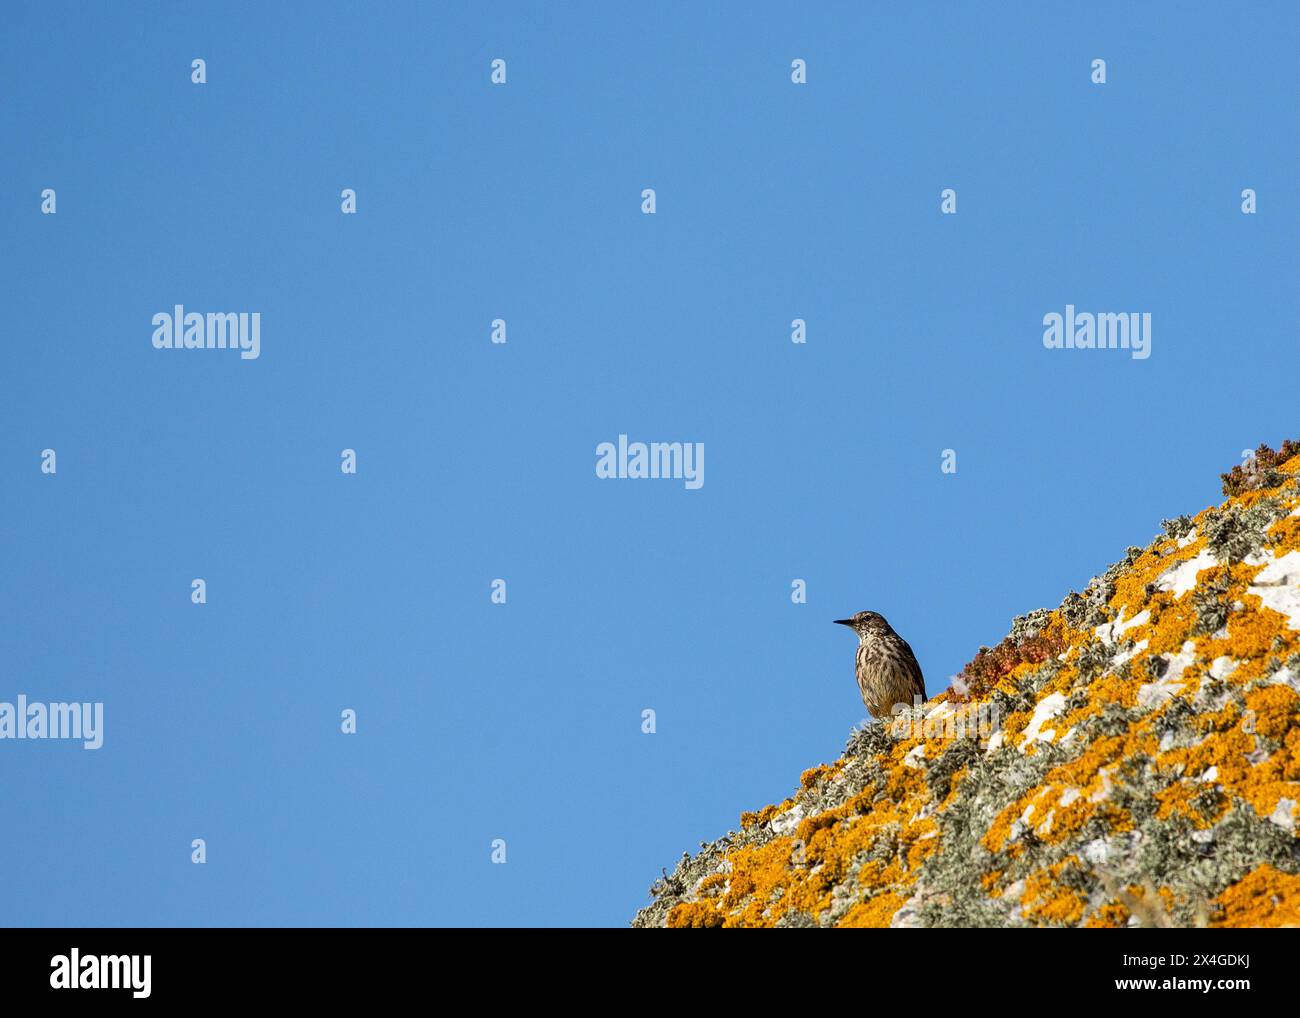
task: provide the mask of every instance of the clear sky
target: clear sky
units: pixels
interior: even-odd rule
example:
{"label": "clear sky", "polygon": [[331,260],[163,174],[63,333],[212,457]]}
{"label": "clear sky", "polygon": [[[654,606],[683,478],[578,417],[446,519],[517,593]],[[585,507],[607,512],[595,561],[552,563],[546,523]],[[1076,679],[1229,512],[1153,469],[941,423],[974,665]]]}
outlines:
{"label": "clear sky", "polygon": [[[830,621],[867,607],[883,612],[915,648],[933,694],[1018,613],[1057,602],[1174,516],[1219,501],[1217,473],[1297,428],[1297,13],[1294,3],[1144,5],[733,4],[47,5],[8,8],[0,48],[0,203],[6,310],[0,392],[0,699],[103,701],[105,745],[0,740],[2,923],[14,925],[625,924],[663,866],[795,788],[802,769],[835,758],[864,712],[852,680],[853,636]],[[174,307],[261,313],[261,355],[153,349],[151,317]],[[595,448],[618,437],[705,443],[705,484],[596,477]],[[1043,348],[1043,315],[1078,310],[1152,313],[1152,354]],[[940,214],[942,189],[956,189],[957,215]],[[490,84],[492,59],[507,60],[507,84]],[[356,189],[357,214],[340,213],[341,189]],[[1242,189],[1256,189],[1258,214],[1241,214]],[[357,450],[357,474],[340,472],[342,449]],[[193,578],[207,581],[207,604],[190,603]],[[490,603],[493,579],[507,580],[507,604]],[[207,84],[191,83],[192,59],[207,60]],[[792,319],[807,320],[807,343],[790,342]],[[656,189],[657,213],[641,214],[642,189]],[[807,60],[807,84],[791,83],[793,59]],[[489,342],[495,318],[507,320],[507,343]],[[940,472],[942,449],[956,450],[957,473]]]}

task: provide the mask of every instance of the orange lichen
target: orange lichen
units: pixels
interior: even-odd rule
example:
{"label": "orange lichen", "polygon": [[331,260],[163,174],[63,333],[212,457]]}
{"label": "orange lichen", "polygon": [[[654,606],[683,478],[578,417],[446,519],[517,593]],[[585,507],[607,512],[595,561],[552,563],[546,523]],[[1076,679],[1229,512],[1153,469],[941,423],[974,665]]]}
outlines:
{"label": "orange lichen", "polygon": [[840,760],[831,765],[820,765],[806,770],[802,773],[800,781],[802,788],[806,791],[810,790],[816,786],[818,782],[827,777],[832,777],[839,773],[844,765],[844,761]]}
{"label": "orange lichen", "polygon": [[[1266,607],[1251,586],[1269,559],[1300,548],[1299,446],[1289,446],[1292,456],[1259,459],[1266,473],[1236,478],[1244,487],[1228,503],[1173,526],[1148,547],[1108,573],[1109,601],[1101,611],[1079,612],[1077,600],[1040,617],[1038,633],[982,649],[963,672],[962,683],[933,701],[968,713],[991,700],[1020,707],[1001,719],[1001,744],[1030,758],[1050,753],[1053,763],[1028,785],[1010,785],[987,829],[972,835],[993,857],[988,873],[971,874],[971,885],[993,903],[1018,894],[1019,917],[1032,924],[1113,927],[1205,914],[1205,892],[1160,874],[1146,888],[1105,886],[1099,903],[1097,876],[1079,856],[1079,839],[1125,834],[1153,821],[1209,830],[1242,804],[1295,835],[1300,819],[1300,695],[1275,673],[1300,652],[1300,636],[1285,615]],[[804,771],[794,797],[741,816],[743,836],[666,916],[672,926],[772,926],[785,920],[847,926],[888,926],[917,891],[921,905],[934,900],[922,874],[954,864],[940,833],[943,815],[964,799],[973,768],[958,754],[951,767],[942,758],[954,741],[938,729],[917,730],[902,719],[890,725],[868,769],[846,772],[848,757]],[[1300,925],[1300,877],[1262,865],[1215,898],[1215,925]],[[1221,547],[1244,512],[1273,515],[1284,510],[1264,532],[1261,555],[1243,557],[1242,546],[1199,570],[1193,586],[1176,595],[1161,578],[1171,569]],[[1023,738],[1046,695],[1064,698],[1055,716],[1040,721],[1035,739]],[[763,828],[792,813],[783,837]],[[860,786],[842,787],[848,772]]]}
{"label": "orange lichen", "polygon": [[1281,740],[1295,727],[1300,707],[1300,696],[1287,686],[1273,685],[1257,689],[1248,693],[1245,698],[1247,708],[1253,716],[1252,728],[1255,733],[1271,739]]}
{"label": "orange lichen", "polygon": [[1282,873],[1269,864],[1260,866],[1221,893],[1214,901],[1218,909],[1211,925],[1218,927],[1259,927],[1300,926],[1300,876]]}
{"label": "orange lichen", "polygon": [[889,927],[893,918],[901,907],[906,903],[906,899],[895,892],[885,892],[855,905],[845,914],[837,925],[846,928],[884,928]]}
{"label": "orange lichen", "polygon": [[670,928],[715,928],[723,925],[724,916],[710,905],[702,902],[687,902],[676,906],[667,914],[666,925]]}
{"label": "orange lichen", "polygon": [[1076,890],[1061,883],[1061,875],[1065,870],[1080,868],[1078,857],[1071,856],[1045,870],[1034,874],[1025,882],[1025,889],[1021,899],[1022,912],[1026,919],[1040,925],[1077,925],[1081,920],[1087,903],[1085,898]]}
{"label": "orange lichen", "polygon": [[1292,515],[1287,515],[1273,524],[1267,534],[1270,546],[1276,556],[1281,556],[1292,550],[1300,550],[1300,516]]}
{"label": "orange lichen", "polygon": [[1118,902],[1107,902],[1095,911],[1083,924],[1086,928],[1119,928],[1127,926],[1131,913],[1128,907]]}
{"label": "orange lichen", "polygon": [[1110,603],[1116,610],[1118,620],[1124,608],[1130,609],[1122,620],[1127,622],[1140,613],[1144,604],[1148,599],[1147,588],[1165,572],[1183,562],[1195,558],[1204,548],[1205,542],[1203,537],[1199,537],[1182,547],[1173,539],[1159,540],[1148,549],[1122,574],[1115,579],[1114,590]]}

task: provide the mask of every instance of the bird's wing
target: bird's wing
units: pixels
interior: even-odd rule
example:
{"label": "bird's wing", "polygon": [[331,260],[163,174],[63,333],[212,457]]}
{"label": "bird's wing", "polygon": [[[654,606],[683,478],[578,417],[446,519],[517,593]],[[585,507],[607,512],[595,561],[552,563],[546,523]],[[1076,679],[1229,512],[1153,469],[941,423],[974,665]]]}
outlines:
{"label": "bird's wing", "polygon": [[923,674],[918,661],[911,647],[905,640],[901,640],[904,660],[911,677],[914,691],[920,695],[923,702],[927,699]]}

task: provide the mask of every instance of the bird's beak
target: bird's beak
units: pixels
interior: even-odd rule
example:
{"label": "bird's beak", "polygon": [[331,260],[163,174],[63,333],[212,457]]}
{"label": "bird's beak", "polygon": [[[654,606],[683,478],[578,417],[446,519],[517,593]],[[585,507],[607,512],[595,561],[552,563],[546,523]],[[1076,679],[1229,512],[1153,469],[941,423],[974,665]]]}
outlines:
{"label": "bird's beak", "polygon": [[845,619],[843,620],[833,620],[834,624],[839,624],[849,626],[854,626],[853,620],[849,619]]}

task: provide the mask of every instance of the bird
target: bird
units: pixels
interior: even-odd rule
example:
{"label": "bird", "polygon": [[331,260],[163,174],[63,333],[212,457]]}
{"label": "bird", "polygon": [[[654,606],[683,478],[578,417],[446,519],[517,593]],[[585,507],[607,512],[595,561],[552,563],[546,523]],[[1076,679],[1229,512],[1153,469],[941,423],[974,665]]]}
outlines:
{"label": "bird", "polygon": [[835,624],[848,626],[856,632],[860,640],[856,655],[856,681],[863,701],[872,717],[881,718],[891,715],[896,704],[913,705],[915,696],[926,699],[924,680],[921,668],[909,644],[895,631],[881,614],[873,611],[862,611],[846,619],[834,620]]}

